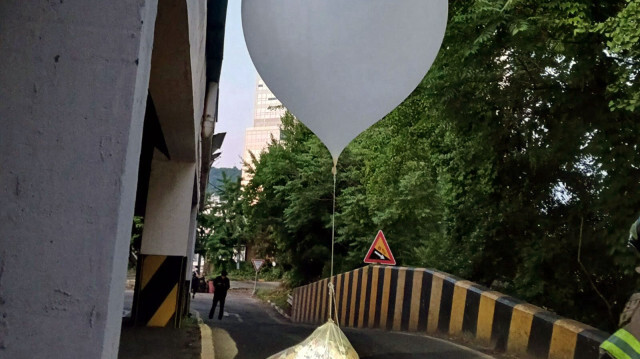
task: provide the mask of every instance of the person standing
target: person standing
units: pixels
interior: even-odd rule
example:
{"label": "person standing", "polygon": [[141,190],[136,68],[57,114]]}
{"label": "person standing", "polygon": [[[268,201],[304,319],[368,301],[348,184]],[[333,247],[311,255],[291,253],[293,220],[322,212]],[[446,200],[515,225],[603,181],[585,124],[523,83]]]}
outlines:
{"label": "person standing", "polygon": [[214,293],[212,306],[208,316],[210,320],[213,318],[214,312],[218,302],[220,302],[220,306],[218,318],[220,320],[222,319],[224,311],[224,306],[227,292],[230,287],[230,282],[227,277],[227,273],[224,269],[219,277],[218,275],[213,281],[214,289]]}
{"label": "person standing", "polygon": [[191,285],[192,299],[195,298],[195,295],[198,290],[200,276],[197,270],[194,270],[192,273]]}

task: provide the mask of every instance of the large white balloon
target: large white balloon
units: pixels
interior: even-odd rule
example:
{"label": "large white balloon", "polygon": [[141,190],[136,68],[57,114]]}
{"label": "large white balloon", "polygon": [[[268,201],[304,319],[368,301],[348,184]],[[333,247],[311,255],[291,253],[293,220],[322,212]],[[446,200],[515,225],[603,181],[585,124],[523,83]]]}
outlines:
{"label": "large white balloon", "polygon": [[420,82],[430,67],[441,45],[447,21],[447,0],[242,0],[242,17],[244,34],[249,52],[257,70],[267,85],[282,103],[324,142],[336,162],[339,155],[349,142],[400,104]]}

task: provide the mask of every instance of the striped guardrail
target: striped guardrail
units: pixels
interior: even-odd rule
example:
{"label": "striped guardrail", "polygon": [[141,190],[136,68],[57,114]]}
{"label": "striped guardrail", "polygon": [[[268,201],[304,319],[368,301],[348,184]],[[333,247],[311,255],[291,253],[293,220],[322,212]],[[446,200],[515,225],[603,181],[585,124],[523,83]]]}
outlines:
{"label": "striped guardrail", "polygon": [[321,323],[328,319],[328,285],[330,281],[335,285],[337,314],[340,325],[359,328],[378,328],[397,331],[418,332],[473,338],[479,344],[501,351],[517,354],[525,354],[534,358],[565,359],[598,359],[598,345],[609,335],[587,325],[560,317],[543,309],[442,272],[419,268],[369,266],[296,288],[293,293],[292,320],[296,322]]}

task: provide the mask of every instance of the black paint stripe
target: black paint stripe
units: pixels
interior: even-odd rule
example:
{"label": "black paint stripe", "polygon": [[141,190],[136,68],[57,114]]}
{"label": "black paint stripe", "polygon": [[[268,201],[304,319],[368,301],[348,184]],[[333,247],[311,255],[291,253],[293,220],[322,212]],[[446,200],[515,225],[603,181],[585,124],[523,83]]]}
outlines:
{"label": "black paint stripe", "polygon": [[298,322],[302,322],[302,314],[304,311],[304,287],[299,287],[299,307],[297,315],[298,319]]}
{"label": "black paint stripe", "polygon": [[411,311],[412,294],[414,290],[419,290],[419,288],[413,288],[414,269],[409,269],[405,271],[405,281],[403,301],[401,316],[401,331],[408,331]]}
{"label": "black paint stripe", "polygon": [[306,285],[307,296],[306,313],[305,322],[307,322],[307,323],[311,321],[312,295],[312,288],[311,284]]}
{"label": "black paint stripe", "polygon": [[308,310],[309,306],[308,302],[309,298],[309,289],[308,285],[305,285],[303,288],[304,293],[303,302],[303,308],[304,308],[302,317],[302,321],[305,322],[307,321],[308,315]]}
{"label": "black paint stripe", "polygon": [[346,286],[345,297],[344,295],[345,301],[345,306],[346,308],[344,321],[346,327],[351,326],[350,321],[351,312],[352,308],[351,307],[352,287],[354,272],[348,272],[345,279]]}
{"label": "black paint stripe", "polygon": [[576,346],[574,354],[574,359],[594,359],[598,358],[599,354],[599,347],[602,342],[607,339],[609,335],[607,333],[594,329],[590,329],[582,331],[578,334],[577,339]]}
{"label": "black paint stripe", "polygon": [[294,288],[293,291],[293,296],[294,300],[292,304],[292,320],[295,322],[297,322],[298,307],[299,295],[299,288]]}
{"label": "black paint stripe", "polygon": [[360,309],[362,290],[362,284],[364,268],[360,268],[356,271],[357,275],[355,279],[356,281],[356,294],[355,292],[356,298],[354,312],[354,321],[352,325],[355,327],[358,327],[360,313]]}
{"label": "black paint stripe", "polygon": [[541,312],[534,314],[527,349],[527,353],[528,353],[536,357],[542,357],[546,358],[548,356],[554,324],[560,317],[549,312]]}
{"label": "black paint stripe", "polygon": [[420,290],[421,291],[420,298],[419,318],[418,323],[418,331],[422,332],[426,331],[428,322],[429,309],[430,305],[431,291],[433,276],[432,272],[424,271],[423,273],[422,284]]}
{"label": "black paint stripe", "polygon": [[440,303],[440,308],[438,324],[438,331],[444,333],[448,333],[450,324],[453,298],[455,283],[454,279],[447,278],[443,279],[442,292]]}
{"label": "black paint stripe", "polygon": [[511,320],[514,305],[522,303],[510,297],[501,297],[496,300],[495,304],[492,328],[491,343],[493,348],[498,351],[505,351],[507,346],[508,339]]}
{"label": "black paint stripe", "polygon": [[326,286],[324,284],[325,279],[321,279],[319,283],[320,287],[320,291],[318,297],[320,300],[320,304],[318,307],[318,320],[322,323],[324,323],[325,319],[324,318],[324,311],[327,306],[327,301],[325,295],[325,290]]}
{"label": "black paint stripe", "polygon": [[325,281],[325,287],[326,295],[325,297],[326,301],[324,313],[325,321],[329,319],[328,315],[330,306],[332,303],[330,299],[330,293],[328,285],[330,282],[334,282],[332,278],[327,278]]}
{"label": "black paint stripe", "polygon": [[378,273],[377,293],[375,307],[374,328],[380,328],[380,317],[383,299],[382,298],[383,289],[385,274],[384,268],[378,267]]}
{"label": "black paint stripe", "polygon": [[369,266],[367,270],[368,271],[367,280],[367,291],[368,293],[365,298],[364,314],[363,321],[363,327],[367,328],[368,327],[370,326],[368,324],[369,320],[369,314],[371,306],[374,305],[375,307],[375,303],[371,303],[372,280],[374,268],[370,266]]}
{"label": "black paint stripe", "polygon": [[[171,292],[174,287],[181,281],[181,267],[183,257],[179,256],[167,256],[163,262],[152,275],[149,281],[141,291],[140,296],[141,296],[140,305],[137,309],[137,315],[136,322],[142,324],[148,323]],[[152,256],[144,256],[142,261]],[[145,270],[143,261],[143,271]]]}
{"label": "black paint stripe", "polygon": [[312,295],[311,302],[311,307],[310,314],[311,316],[310,321],[313,323],[317,322],[316,321],[316,316],[315,318],[316,312],[316,307],[318,303],[317,286],[317,282],[314,282],[311,286],[311,291]]}
{"label": "black paint stripe", "polygon": [[393,267],[391,270],[391,275],[389,293],[389,299],[387,303],[388,307],[387,308],[387,315],[386,330],[392,330],[394,320],[395,304],[397,298],[398,282],[398,274],[399,272],[397,268]]}
{"label": "black paint stripe", "polygon": [[316,281],[315,284],[315,297],[314,320],[316,323],[320,322],[320,311],[322,298],[321,295],[321,288],[320,281]]}
{"label": "black paint stripe", "polygon": [[298,322],[301,322],[302,318],[301,316],[303,312],[303,296],[304,292],[302,287],[297,288],[298,291],[297,296],[297,303],[296,318]]}
{"label": "black paint stripe", "polygon": [[484,291],[481,289],[473,286],[467,289],[467,293],[464,312],[463,323],[462,328],[463,332],[470,333],[475,337],[477,330],[477,325],[479,309],[481,294]]}

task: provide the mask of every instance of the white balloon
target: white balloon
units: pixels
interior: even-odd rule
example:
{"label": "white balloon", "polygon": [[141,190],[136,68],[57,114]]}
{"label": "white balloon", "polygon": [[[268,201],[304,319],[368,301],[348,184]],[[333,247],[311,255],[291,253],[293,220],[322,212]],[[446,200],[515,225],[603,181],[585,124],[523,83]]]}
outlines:
{"label": "white balloon", "polygon": [[245,40],[254,65],[269,88],[286,107],[318,136],[328,148],[335,162],[342,151],[356,136],[386,115],[404,100],[418,85],[435,59],[444,35],[447,19],[447,0],[242,0],[242,17]]}

